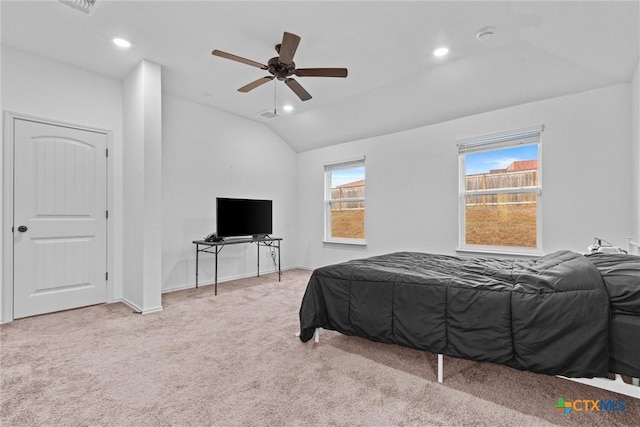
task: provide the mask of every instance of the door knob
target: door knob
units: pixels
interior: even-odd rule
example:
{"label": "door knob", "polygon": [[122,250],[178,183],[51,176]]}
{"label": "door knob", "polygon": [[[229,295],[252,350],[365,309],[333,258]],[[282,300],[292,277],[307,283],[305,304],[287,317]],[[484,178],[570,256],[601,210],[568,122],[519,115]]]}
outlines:
{"label": "door knob", "polygon": [[18,229],[19,232],[25,232],[29,229],[26,226],[22,225],[23,226],[19,226]]}

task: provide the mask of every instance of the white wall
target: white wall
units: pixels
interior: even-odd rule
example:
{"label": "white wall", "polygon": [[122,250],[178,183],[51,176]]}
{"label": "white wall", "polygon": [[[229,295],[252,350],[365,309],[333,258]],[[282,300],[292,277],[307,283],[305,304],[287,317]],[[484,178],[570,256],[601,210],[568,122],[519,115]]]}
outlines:
{"label": "white wall", "polygon": [[640,241],[640,62],[634,73],[631,84],[631,110],[632,124],[631,134],[632,154],[631,158],[633,175],[632,180],[633,202],[633,216],[634,220],[633,229],[631,235],[636,242]]}
{"label": "white wall", "polygon": [[[113,231],[113,239],[110,243],[109,256],[112,262],[110,273],[113,285],[111,298],[117,299],[122,297],[121,277],[122,271],[121,258],[116,256],[120,251],[113,248],[122,248],[122,212],[121,195],[122,183],[121,179],[122,157],[122,89],[120,81],[56,62],[45,58],[2,46],[2,87],[1,110],[34,116],[45,119],[111,131],[109,165],[110,188],[109,193],[109,208],[111,213],[109,224]],[[10,240],[11,234],[5,232],[1,238]]]}
{"label": "white wall", "polygon": [[[545,253],[560,249],[583,251],[596,235],[618,245],[625,246],[625,237],[632,231],[631,178],[631,107],[629,101],[630,85],[623,84],[591,91],[532,103],[467,117],[416,129],[352,142],[299,154],[298,169],[299,250],[302,266],[315,267],[356,257],[368,256],[398,250],[410,250],[454,254],[458,239],[458,162],[456,140],[543,124],[546,128],[542,135],[543,225],[543,249]],[[323,163],[366,154],[367,205],[366,220],[366,248],[323,244]]]}
{"label": "white wall", "polygon": [[[171,96],[162,97],[162,291],[192,286],[195,280],[195,253],[191,241],[202,237],[215,229],[215,196],[274,199],[274,234],[283,237],[283,267],[303,266],[315,267],[332,262],[396,250],[418,250],[454,254],[457,243],[457,139],[545,123],[543,142],[544,252],[565,248],[582,251],[595,234],[621,246],[629,233],[638,236],[640,227],[640,142],[638,116],[639,93],[637,68],[632,83],[546,100],[415,129],[297,154],[267,127],[260,124]],[[1,71],[1,109],[79,125],[111,130],[109,165],[110,183],[110,225],[115,231],[111,244],[113,299],[122,298],[123,170],[122,166],[123,82],[2,46]],[[367,154],[367,248],[323,245],[323,163]],[[220,256],[220,280],[250,275],[255,273],[255,246],[227,247]],[[213,256],[203,255],[199,279],[203,284],[213,280]],[[262,272],[273,271],[269,258],[261,251]]]}
{"label": "white wall", "polygon": [[[266,126],[174,97],[167,96],[162,102],[162,266],[162,290],[169,290],[193,285],[195,281],[195,254],[191,241],[202,237],[215,229],[215,196],[268,198],[274,200],[274,234],[283,237],[282,264],[284,268],[300,265],[296,248],[297,194],[296,153]],[[123,165],[123,82],[3,46],[2,51],[2,109],[68,123],[111,130],[109,162],[110,186],[110,226],[115,230],[109,253],[112,263],[110,278],[113,288],[110,301],[123,298]],[[221,280],[255,274],[256,247],[243,245],[235,247],[227,247],[221,255],[219,276]],[[213,278],[213,258],[206,254],[202,259],[200,274],[201,283],[211,282]],[[270,258],[261,250],[261,269],[262,273],[274,271]],[[129,199],[128,206],[135,209],[135,203]]]}
{"label": "white wall", "polygon": [[[215,230],[215,197],[273,199],[273,235],[284,238],[282,245],[282,268],[298,265],[296,246],[296,191],[297,187],[296,152],[264,125],[172,96],[164,95],[163,100],[163,157],[162,178],[163,186],[162,201],[163,205],[162,282],[162,290],[172,290],[195,285],[195,246],[191,241],[201,239]],[[252,245],[226,246],[219,256],[219,280],[254,275],[256,271],[256,247]],[[212,283],[214,275],[214,255],[200,254],[199,283]],[[263,249],[260,253],[261,273],[275,272],[272,262]]]}

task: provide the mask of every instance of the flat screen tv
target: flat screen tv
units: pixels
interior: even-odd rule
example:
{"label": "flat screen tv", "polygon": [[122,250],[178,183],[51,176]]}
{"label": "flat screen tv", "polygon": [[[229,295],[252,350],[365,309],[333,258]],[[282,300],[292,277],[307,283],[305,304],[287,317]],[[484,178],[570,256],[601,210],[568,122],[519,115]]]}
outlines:
{"label": "flat screen tv", "polygon": [[272,233],[272,201],[268,200],[225,198],[216,198],[216,212],[217,234],[219,238],[229,237],[250,236],[257,237],[267,235]]}

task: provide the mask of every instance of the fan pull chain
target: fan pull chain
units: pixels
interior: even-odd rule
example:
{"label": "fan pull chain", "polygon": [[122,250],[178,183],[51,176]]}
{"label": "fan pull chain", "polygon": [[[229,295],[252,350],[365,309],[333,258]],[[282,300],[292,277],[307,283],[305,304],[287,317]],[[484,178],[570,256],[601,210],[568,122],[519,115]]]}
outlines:
{"label": "fan pull chain", "polygon": [[273,109],[274,116],[277,115],[276,107],[277,103],[276,104],[277,95],[276,97],[277,85],[277,79],[273,79],[274,81],[274,111]]}

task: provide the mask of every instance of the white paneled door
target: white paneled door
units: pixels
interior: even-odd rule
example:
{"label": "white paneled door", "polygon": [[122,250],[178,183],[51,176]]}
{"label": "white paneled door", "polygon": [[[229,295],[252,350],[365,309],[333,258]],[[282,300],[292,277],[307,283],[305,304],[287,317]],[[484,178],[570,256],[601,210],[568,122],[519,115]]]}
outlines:
{"label": "white paneled door", "polygon": [[103,133],[15,118],[14,126],[14,318],[18,318],[106,302],[107,191],[107,135]]}

